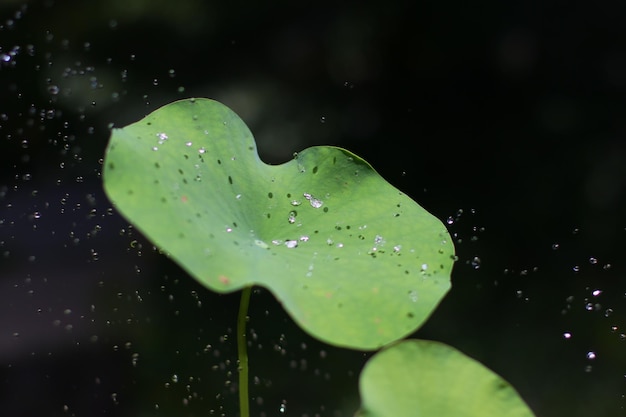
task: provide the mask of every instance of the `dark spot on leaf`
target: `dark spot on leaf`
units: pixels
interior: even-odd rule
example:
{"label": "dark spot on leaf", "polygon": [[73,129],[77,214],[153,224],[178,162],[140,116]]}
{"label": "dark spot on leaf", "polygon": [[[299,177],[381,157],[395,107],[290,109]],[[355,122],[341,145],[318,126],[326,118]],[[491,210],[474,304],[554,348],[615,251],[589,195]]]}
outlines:
{"label": "dark spot on leaf", "polygon": [[229,184],[231,184],[232,186],[233,182],[232,177],[230,176],[228,176],[228,180]]}
{"label": "dark spot on leaf", "polygon": [[166,203],[167,201],[165,197],[161,197],[161,201],[162,203]]}
{"label": "dark spot on leaf", "polygon": [[109,163],[108,166],[108,168],[112,170],[114,169],[114,165],[113,163]]}
{"label": "dark spot on leaf", "polygon": [[153,124],[150,122],[145,123],[149,126],[150,126]]}
{"label": "dark spot on leaf", "polygon": [[410,313],[407,313],[407,317],[411,319],[414,318],[414,314],[412,312],[408,312]]}
{"label": "dark spot on leaf", "polygon": [[323,212],[326,212],[324,213],[328,212],[328,207],[324,207],[323,210]]}
{"label": "dark spot on leaf", "polygon": [[189,159],[189,156],[186,154],[183,155],[185,159]]}
{"label": "dark spot on leaf", "polygon": [[318,166],[315,166],[312,170],[313,174],[316,174],[318,171]]}
{"label": "dark spot on leaf", "polygon": [[233,227],[238,227],[237,223],[235,222],[233,222]]}
{"label": "dark spot on leaf", "polygon": [[178,169],[178,171],[182,176],[183,174],[183,173],[182,169]]}
{"label": "dark spot on leaf", "polygon": [[267,213],[266,216],[268,219],[271,218],[271,213]]}
{"label": "dark spot on leaf", "polygon": [[220,164],[221,164],[221,160],[219,159],[217,159],[217,163]]}
{"label": "dark spot on leaf", "polygon": [[342,227],[337,225],[336,227],[335,225],[335,229],[337,230],[341,230],[342,228]]}
{"label": "dark spot on leaf", "polygon": [[186,237],[184,233],[179,233],[178,237],[182,239],[184,239]]}
{"label": "dark spot on leaf", "polygon": [[129,195],[133,195],[134,193],[134,191],[132,190],[128,190],[127,193]]}
{"label": "dark spot on leaf", "polygon": [[351,227],[350,225],[347,225],[346,228],[347,229],[349,230]]}
{"label": "dark spot on leaf", "polygon": [[336,164],[336,157],[333,157],[333,164]]}
{"label": "dark spot on leaf", "polygon": [[156,168],[160,168],[160,164],[158,162],[154,162],[156,163],[154,164]]}
{"label": "dark spot on leaf", "polygon": [[286,196],[287,198],[291,198],[291,193],[287,193]]}
{"label": "dark spot on leaf", "polygon": [[269,199],[273,198],[273,193],[271,192],[268,193],[268,198],[271,198]]}
{"label": "dark spot on leaf", "polygon": [[183,183],[187,184],[188,182],[184,177],[183,179]]}

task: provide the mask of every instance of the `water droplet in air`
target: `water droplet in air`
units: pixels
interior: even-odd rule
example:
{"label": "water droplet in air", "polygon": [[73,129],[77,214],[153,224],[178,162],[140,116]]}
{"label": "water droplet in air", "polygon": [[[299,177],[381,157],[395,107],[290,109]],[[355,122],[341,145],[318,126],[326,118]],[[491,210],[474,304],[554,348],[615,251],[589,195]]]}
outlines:
{"label": "water droplet in air", "polygon": [[471,264],[472,268],[475,269],[479,269],[481,266],[481,262],[482,262],[480,258],[476,256],[472,259]]}
{"label": "water droplet in air", "polygon": [[572,335],[570,332],[567,332],[563,333],[563,338],[567,340],[570,339],[571,339]]}
{"label": "water droplet in air", "polygon": [[589,258],[589,263],[593,265],[597,264],[597,262],[598,262],[596,258],[592,257]]}
{"label": "water droplet in air", "polygon": [[602,294],[602,290],[597,289],[592,292],[592,294],[595,298],[596,297]]}
{"label": "water droplet in air", "polygon": [[588,351],[586,355],[587,359],[592,360],[596,359],[596,353],[592,351]]}
{"label": "water droplet in air", "polygon": [[279,410],[280,413],[285,413],[286,411],[287,406],[286,405],[286,400],[283,400],[280,405]]}

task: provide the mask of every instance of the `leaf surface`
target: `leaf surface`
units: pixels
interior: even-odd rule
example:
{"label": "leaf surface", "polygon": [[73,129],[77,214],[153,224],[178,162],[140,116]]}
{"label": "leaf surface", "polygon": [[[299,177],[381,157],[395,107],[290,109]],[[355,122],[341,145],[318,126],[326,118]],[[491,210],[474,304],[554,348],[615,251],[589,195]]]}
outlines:
{"label": "leaf surface", "polygon": [[403,416],[422,417],[533,417],[534,415],[512,386],[500,377],[475,360],[449,346],[439,342],[420,340],[404,340],[379,352],[368,361],[360,376],[360,390],[362,401],[362,407],[356,417],[399,417]]}
{"label": "leaf surface", "polygon": [[223,104],[207,99],[188,99],[166,105],[136,123],[112,132],[103,169],[105,191],[117,209],[149,239],[195,278],[213,291],[227,293],[255,284],[268,288],[303,329],[321,340],[334,345],[366,350],[377,348],[412,333],[425,321],[449,289],[454,250],[449,234],[441,222],[381,177],[366,161],[344,149],[326,146],[308,148],[286,163],[275,166],[260,161],[252,134],[242,120]]}

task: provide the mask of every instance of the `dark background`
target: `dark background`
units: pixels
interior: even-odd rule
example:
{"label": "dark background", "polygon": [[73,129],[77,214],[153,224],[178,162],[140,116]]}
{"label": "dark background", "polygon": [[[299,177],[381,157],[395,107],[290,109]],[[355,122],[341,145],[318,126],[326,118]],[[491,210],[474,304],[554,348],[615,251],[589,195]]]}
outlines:
{"label": "dark background", "polygon": [[[115,212],[102,192],[100,171],[110,127],[127,125],[169,101],[194,96],[218,99],[236,111],[254,132],[262,159],[279,164],[307,146],[329,144],[345,147],[368,160],[382,175],[450,226],[460,256],[453,274],[453,289],[427,324],[413,336],[445,341],[489,366],[512,383],[539,417],[625,415],[626,373],[626,3],[619,1],[581,2],[463,2],[459,1],[263,2],[180,0],[1,1],[0,7],[0,414],[6,416],[237,416],[235,324],[239,294],[219,296],[207,291],[161,255]],[[253,416],[351,416],[358,406],[357,379],[368,354],[324,346],[300,331],[266,292],[254,293],[250,313]]]}

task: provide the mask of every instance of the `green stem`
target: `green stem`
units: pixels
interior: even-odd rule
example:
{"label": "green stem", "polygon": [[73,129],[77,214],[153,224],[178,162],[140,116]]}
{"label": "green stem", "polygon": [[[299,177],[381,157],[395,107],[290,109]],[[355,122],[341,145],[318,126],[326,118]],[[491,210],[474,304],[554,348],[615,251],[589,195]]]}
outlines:
{"label": "green stem", "polygon": [[248,361],[246,335],[247,314],[252,288],[251,286],[243,288],[241,297],[237,323],[238,366],[239,376],[239,391],[240,413],[240,417],[249,417],[249,404],[248,381]]}

